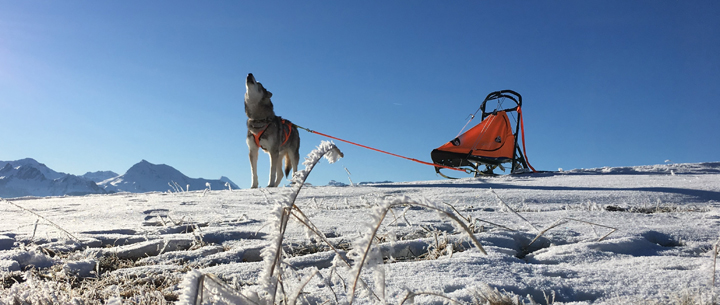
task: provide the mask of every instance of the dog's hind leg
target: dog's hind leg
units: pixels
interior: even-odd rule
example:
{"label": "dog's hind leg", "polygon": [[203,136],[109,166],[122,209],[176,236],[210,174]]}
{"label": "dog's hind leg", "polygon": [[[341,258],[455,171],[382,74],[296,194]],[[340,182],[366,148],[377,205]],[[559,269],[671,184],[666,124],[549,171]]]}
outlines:
{"label": "dog's hind leg", "polygon": [[282,167],[283,165],[284,154],[280,154],[278,157],[278,162],[276,168],[276,175],[275,186],[280,186],[283,179],[284,178],[283,173]]}
{"label": "dog's hind leg", "polygon": [[297,172],[298,165],[299,161],[299,151],[295,151],[292,150],[288,151],[285,157],[285,174],[288,178],[293,176],[289,176],[291,169],[293,173]]}
{"label": "dog's hind leg", "polygon": [[277,150],[275,151],[268,151],[270,158],[270,175],[268,185],[268,187],[276,187],[280,182],[278,177],[279,175],[281,180],[282,176],[281,174],[282,166],[282,158]]}

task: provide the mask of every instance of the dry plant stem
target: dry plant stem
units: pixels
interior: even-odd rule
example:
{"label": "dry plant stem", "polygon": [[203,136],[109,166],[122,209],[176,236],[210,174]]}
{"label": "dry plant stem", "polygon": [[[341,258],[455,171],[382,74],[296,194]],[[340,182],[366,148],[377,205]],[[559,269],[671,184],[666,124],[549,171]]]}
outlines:
{"label": "dry plant stem", "polygon": [[396,214],[391,209],[390,213],[391,212],[393,216],[393,221],[388,225],[396,224],[397,227],[398,222],[398,218]]}
{"label": "dry plant stem", "polygon": [[204,296],[204,286],[205,274],[203,274],[198,281],[198,285],[197,287],[198,291],[196,295],[196,297],[193,301],[193,305],[197,304],[198,297],[200,298],[200,302],[201,304]]}
{"label": "dry plant stem", "polygon": [[574,221],[587,224],[601,227],[609,229],[611,229],[611,231],[605,235],[599,238],[597,241],[601,241],[605,239],[608,236],[617,231],[617,228],[612,227],[595,223],[590,222],[582,220],[575,219],[569,218],[565,218],[570,221]]}
{"label": "dry plant stem", "polygon": [[[475,245],[482,253],[487,255],[487,253],[482,246],[473,233],[464,222],[463,222],[452,213],[448,213],[448,212],[429,205],[418,203],[411,203],[414,205],[438,211],[444,214],[448,217],[452,219],[457,223],[464,229]],[[390,206],[400,206],[408,204],[404,203],[402,204],[395,204]]]}
{"label": "dry plant stem", "polygon": [[[333,288],[332,281],[332,279],[333,269],[331,269],[329,274],[327,278],[323,277],[321,273],[320,276],[326,282],[326,286],[333,294],[335,301],[336,304],[339,304],[339,300],[337,294]],[[343,285],[345,288],[344,281],[342,281]]]}
{"label": "dry plant stem", "polygon": [[517,216],[529,224],[535,231],[539,231],[534,225],[518,213],[515,211],[501,199],[497,193],[496,193],[491,187],[489,191],[493,193],[499,201],[501,203],[509,210],[515,214]]}
{"label": "dry plant stem", "polygon": [[[302,218],[297,215],[291,211],[292,216],[294,216],[297,220],[308,228],[325,242],[345,264],[349,268],[351,268],[350,262],[344,257],[341,254],[327,239],[314,224],[312,224],[308,218],[304,214],[297,206],[293,206],[293,210],[298,212],[302,217]],[[379,296],[360,278],[360,284],[366,289],[371,292],[376,299],[380,300]]]}
{"label": "dry plant stem", "polygon": [[477,222],[481,222],[489,224],[506,230],[511,231],[517,231],[517,230],[501,225],[495,223],[480,219],[476,219],[473,221]]}
{"label": "dry plant stem", "polygon": [[316,228],[302,212],[296,205],[293,210],[298,212],[302,217],[302,218],[294,213],[292,214],[297,220],[308,228],[312,231],[339,256],[348,267],[350,267],[350,264],[341,254],[330,242],[324,235],[320,233],[319,229]]}
{"label": "dry plant stem", "polygon": [[562,218],[557,220],[552,224],[538,233],[536,236],[529,244],[530,245],[533,243],[540,237],[545,233],[550,230],[560,225],[568,222],[569,221],[563,218]]}
{"label": "dry plant stem", "polygon": [[716,266],[718,253],[720,250],[720,241],[718,241],[714,246],[713,257],[713,261],[712,287],[713,288],[715,287],[716,279]]}
{"label": "dry plant stem", "polygon": [[39,217],[35,222],[33,228],[33,232],[31,238],[31,240],[35,240],[34,239],[36,232],[39,221]]}
{"label": "dry plant stem", "polygon": [[[276,269],[281,268],[280,264],[282,257],[282,245],[290,216],[292,210],[295,206],[295,202],[299,193],[303,187],[309,174],[320,159],[325,156],[331,151],[338,154],[342,157],[342,154],[334,144],[328,143],[330,144],[329,148],[323,152],[315,159],[306,163],[306,168],[302,171],[294,173],[293,182],[294,183],[293,190],[288,197],[287,201],[282,208],[279,223],[280,225],[278,237],[274,245],[276,250],[272,259],[269,269],[269,277],[270,281],[274,281],[272,279]],[[272,291],[269,299],[271,302],[275,302],[277,291],[282,274],[278,271],[277,279],[271,285],[270,290]]]}
{"label": "dry plant stem", "polygon": [[453,213],[445,211],[437,207],[425,204],[414,202],[403,202],[390,204],[382,211],[379,218],[381,222],[376,226],[374,227],[371,233],[368,244],[365,248],[360,262],[357,263],[359,267],[354,279],[350,294],[351,298],[349,303],[352,304],[356,290],[356,286],[361,274],[362,266],[364,265],[371,248],[372,242],[375,238],[379,229],[380,224],[387,214],[388,211],[394,207],[398,206],[413,205],[437,211],[444,214],[459,224],[464,229],[475,245],[483,254],[487,255],[487,253],[467,225],[462,221]]}
{"label": "dry plant stem", "polygon": [[[274,257],[272,266],[270,270],[270,276],[272,279],[275,269],[280,268],[279,264],[281,259],[283,238],[286,231],[288,221],[289,217],[289,212],[288,208],[283,208],[280,224],[281,224],[280,233],[276,246],[277,251],[275,253],[275,257]],[[274,285],[273,293],[270,300],[275,300],[276,295],[279,284],[276,282]],[[278,281],[280,281],[280,276],[278,276]]]}
{"label": "dry plant stem", "polygon": [[406,213],[408,210],[408,208],[407,208],[403,210],[402,217],[406,224],[411,227],[412,226],[412,222],[411,224],[406,217]]}
{"label": "dry plant stem", "polygon": [[[281,215],[280,224],[280,234],[276,244],[276,249],[278,249],[275,253],[272,266],[270,270],[270,277],[272,277],[276,268],[279,268],[282,250],[282,244],[286,230],[289,218],[290,212],[298,195],[304,184],[307,175],[297,184],[295,191],[291,193],[290,200],[290,207],[284,207]],[[276,282],[274,292],[271,299],[274,301],[278,286]],[[310,166],[310,171],[312,168]]]}
{"label": "dry plant stem", "polygon": [[79,242],[79,239],[74,236],[70,233],[62,228],[58,225],[39,214],[33,211],[23,207],[13,202],[4,199],[0,199],[0,200],[8,203],[20,209],[30,213],[46,221],[59,230],[63,232],[76,242]]}
{"label": "dry plant stem", "polygon": [[543,295],[545,299],[546,303],[546,304],[550,305],[555,303],[556,294],[554,290],[553,291],[552,290],[550,295],[547,295],[545,291],[543,289]]}
{"label": "dry plant stem", "polygon": [[280,287],[283,299],[284,302],[282,302],[280,303],[288,304],[287,294],[285,290],[285,287],[283,277],[283,273],[279,273],[278,276],[279,287]]}
{"label": "dry plant stem", "polygon": [[[349,304],[353,303],[355,293],[357,284],[361,273],[362,267],[365,263],[367,257],[372,245],[372,242],[375,238],[379,229],[380,225],[375,226],[369,239],[369,241],[363,253],[364,253],[359,263],[357,263],[359,267],[354,279],[350,294],[351,298]],[[380,223],[384,219],[390,207],[386,208],[388,209],[384,209],[380,218]]]}
{"label": "dry plant stem", "polygon": [[538,233],[538,235],[528,244],[532,244],[534,242],[545,233],[550,230],[554,228],[570,221],[574,221],[587,224],[606,228],[611,229],[611,231],[597,240],[598,242],[604,240],[608,236],[617,231],[617,228],[581,220],[569,218],[561,218],[556,221],[548,227]]}
{"label": "dry plant stem", "polygon": [[[226,285],[223,281],[213,274],[209,273],[210,274],[205,274],[201,277],[203,282],[206,278],[212,281],[217,285],[223,287],[228,291],[232,291],[232,289]],[[254,304],[259,305],[258,303],[252,300],[241,293],[237,293],[237,296],[241,297],[248,304]],[[200,287],[204,287],[204,283],[199,286]]]}
{"label": "dry plant stem", "polygon": [[[307,227],[312,231],[326,243],[345,264],[349,268],[351,267],[350,263],[341,254],[327,239],[324,235],[320,233],[319,229],[315,226],[309,220],[296,205],[292,209],[296,211],[302,216],[302,218],[297,215],[291,211],[292,215],[301,223]],[[374,291],[361,279],[360,280],[362,286],[372,293],[375,298],[380,299]]]}
{"label": "dry plant stem", "polygon": [[297,290],[295,294],[289,299],[288,304],[293,305],[297,302],[297,300],[302,292],[304,288],[310,281],[313,278],[319,273],[319,270],[315,270],[301,285]]}
{"label": "dry plant stem", "polygon": [[[328,245],[343,261],[348,268],[351,268],[350,264],[330,242],[325,237],[315,225],[311,223],[309,218],[305,215],[295,203],[295,200],[305,182],[307,175],[304,176],[306,177],[297,183],[297,188],[292,195],[292,204],[288,207],[283,208],[281,223],[280,237],[277,244],[278,248],[276,249],[282,249],[282,240],[285,235],[285,231],[287,227],[287,223],[291,214],[294,217],[301,223],[307,227]],[[275,253],[274,264],[270,274],[271,278],[274,270],[279,266],[281,250]],[[379,301],[380,299],[374,291],[361,279],[360,284],[371,293]],[[306,169],[309,175],[316,163],[314,163]],[[297,216],[293,211],[297,211],[302,217]],[[278,285],[275,285],[275,294],[277,291]],[[273,295],[271,299],[275,300],[275,295]]]}
{"label": "dry plant stem", "polygon": [[[518,231],[513,229],[504,226],[487,221],[479,219],[475,219],[475,221],[478,221],[490,224],[491,225],[495,226],[511,231]],[[470,217],[466,218],[462,217],[462,216],[460,213],[453,205],[443,202],[445,204],[452,208],[458,216],[463,218],[464,219],[469,223],[471,222],[471,218]]]}
{"label": "dry plant stem", "polygon": [[463,304],[458,301],[446,296],[439,293],[431,292],[414,292],[408,291],[407,295],[403,299],[399,304],[401,305],[403,304],[409,299],[415,296],[420,295],[428,295],[443,298],[453,303],[458,304]]}
{"label": "dry plant stem", "polygon": [[448,203],[444,202],[442,203],[448,206],[456,213],[458,217],[462,218],[467,221],[466,222],[470,223],[471,222],[471,218],[469,217],[467,218],[463,217],[461,213],[452,205]]}

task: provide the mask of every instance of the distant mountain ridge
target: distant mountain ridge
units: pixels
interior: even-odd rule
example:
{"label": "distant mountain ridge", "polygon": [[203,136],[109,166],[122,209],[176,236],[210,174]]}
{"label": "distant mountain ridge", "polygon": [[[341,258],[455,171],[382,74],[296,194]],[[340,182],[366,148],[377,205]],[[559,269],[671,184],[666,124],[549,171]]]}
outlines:
{"label": "distant mountain ridge", "polygon": [[29,196],[36,196],[40,197],[51,196],[99,194],[121,192],[139,193],[144,192],[157,192],[186,190],[202,190],[208,188],[215,190],[231,188],[235,189],[239,188],[231,180],[224,176],[217,180],[213,180],[198,178],[190,178],[170,166],[162,164],[157,165],[144,160],[134,165],[124,175],[119,175],[111,171],[88,172],[80,176],[54,171],[44,164],[30,158],[13,161],[0,161],[0,198],[7,198]]}
{"label": "distant mountain ridge", "polygon": [[86,180],[90,180],[96,183],[119,176],[117,173],[110,171],[97,171],[95,172],[88,172],[82,175],[81,177],[85,178]]}
{"label": "distant mountain ridge", "polygon": [[93,182],[78,176],[56,172],[52,170],[43,164],[31,159],[23,159],[18,161],[4,162],[0,161],[0,197],[45,196],[80,195],[105,193],[105,191]]}
{"label": "distant mountain ridge", "polygon": [[154,191],[163,191],[172,190],[179,188],[186,191],[201,190],[208,188],[214,190],[223,189],[227,189],[226,182],[234,189],[239,188],[234,183],[225,177],[217,180],[211,180],[200,178],[190,178],[174,168],[164,164],[153,164],[143,159],[142,161],[132,166],[125,174],[100,182],[99,185],[109,192],[129,192],[138,193]]}
{"label": "distant mountain ridge", "polygon": [[61,178],[67,174],[61,172],[57,172],[51,169],[44,164],[37,161],[31,158],[27,158],[14,161],[0,161],[0,167],[5,167],[7,163],[14,167],[18,167],[22,166],[35,168],[36,169],[45,176],[45,178],[53,180],[56,179]]}

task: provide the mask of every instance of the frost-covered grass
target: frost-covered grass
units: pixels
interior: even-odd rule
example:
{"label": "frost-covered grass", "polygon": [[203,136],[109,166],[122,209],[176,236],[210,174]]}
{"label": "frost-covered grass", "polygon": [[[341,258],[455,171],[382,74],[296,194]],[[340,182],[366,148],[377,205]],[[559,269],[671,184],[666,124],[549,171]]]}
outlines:
{"label": "frost-covered grass", "polygon": [[[704,163],[582,170],[522,176],[380,184],[351,187],[314,187],[301,184],[312,168],[308,163],[291,187],[274,189],[103,195],[15,200],[0,203],[0,304],[86,304],[259,303],[368,304],[372,303],[421,304],[705,304],[717,303],[716,261],[720,234],[720,163]],[[307,159],[313,166],[326,153],[336,152],[331,144],[324,144]]]}

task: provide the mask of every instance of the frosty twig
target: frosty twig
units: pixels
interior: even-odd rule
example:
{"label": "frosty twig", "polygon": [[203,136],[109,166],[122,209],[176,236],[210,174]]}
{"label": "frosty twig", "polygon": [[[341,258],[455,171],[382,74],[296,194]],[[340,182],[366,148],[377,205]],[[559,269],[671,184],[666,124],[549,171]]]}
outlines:
{"label": "frosty twig", "polygon": [[[23,207],[13,202],[4,199],[0,199],[1,201],[6,202],[22,210],[30,213],[47,222],[70,237],[73,241],[79,242],[79,239],[58,225],[39,214],[33,211]],[[34,236],[34,231],[33,234]]]}

